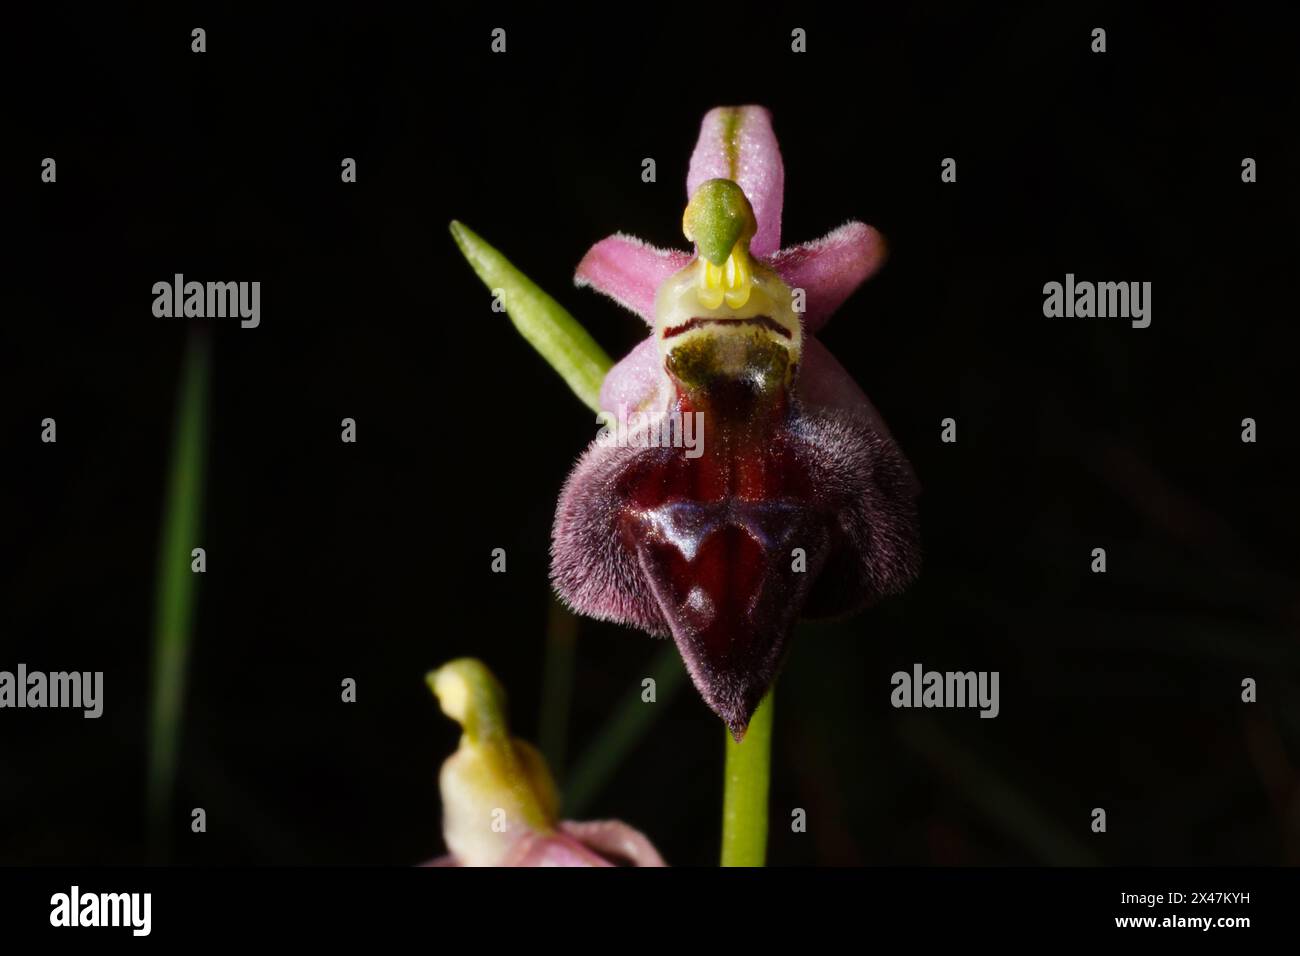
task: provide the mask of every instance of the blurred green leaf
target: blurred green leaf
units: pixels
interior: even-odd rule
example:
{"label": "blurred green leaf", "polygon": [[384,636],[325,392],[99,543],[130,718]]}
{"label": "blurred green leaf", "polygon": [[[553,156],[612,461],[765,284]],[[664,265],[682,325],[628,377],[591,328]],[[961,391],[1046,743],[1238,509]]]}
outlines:
{"label": "blurred green leaf", "polygon": [[542,684],[542,704],[539,722],[538,744],[553,773],[559,780],[563,777],[575,660],[575,650],[577,631],[577,618],[557,600],[552,598],[549,610]]}
{"label": "blurred green leaf", "polygon": [[647,676],[655,679],[656,703],[652,707],[642,701],[640,683],[625,697],[605,724],[602,732],[576,763],[563,788],[563,811],[566,818],[580,818],[618,769],[624,759],[644,737],[658,716],[686,682],[686,672],[675,644],[669,641],[658,653]]}
{"label": "blurred green leaf", "polygon": [[204,489],[206,422],[209,380],[209,343],[205,333],[192,331],[180,377],[170,469],[168,474],[156,579],[151,716],[149,730],[148,809],[153,852],[166,856],[171,828],[171,802],[175,783],[198,575],[191,571],[191,550],[198,545]]}

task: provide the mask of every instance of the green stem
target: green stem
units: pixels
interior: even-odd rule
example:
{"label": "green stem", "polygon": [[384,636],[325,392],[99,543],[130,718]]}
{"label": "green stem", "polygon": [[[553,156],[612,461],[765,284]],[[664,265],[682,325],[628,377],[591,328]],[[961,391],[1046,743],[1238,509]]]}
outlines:
{"label": "green stem", "polygon": [[726,732],[726,755],[723,809],[722,866],[763,866],[765,862],[768,822],[768,806],[772,726],[773,722],[773,691],[769,691],[753,715],[742,743],[736,743],[730,733]]}
{"label": "green stem", "polygon": [[180,379],[170,470],[168,475],[157,572],[152,697],[150,721],[148,795],[151,843],[155,858],[168,855],[172,825],[170,817],[179,748],[188,657],[192,633],[197,575],[191,571],[191,549],[200,545],[199,536],[202,509],[209,365],[209,343],[206,333],[195,329],[190,335]]}

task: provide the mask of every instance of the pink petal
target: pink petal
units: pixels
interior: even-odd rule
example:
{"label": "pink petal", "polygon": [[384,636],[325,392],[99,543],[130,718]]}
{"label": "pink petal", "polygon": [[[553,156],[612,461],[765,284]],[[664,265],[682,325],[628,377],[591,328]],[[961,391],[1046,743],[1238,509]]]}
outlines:
{"label": "pink petal", "polygon": [[877,430],[885,431],[883,420],[860,387],[829,350],[816,338],[804,338],[800,368],[795,392],[804,404],[849,411],[867,417]]}
{"label": "pink petal", "polygon": [[[496,865],[503,867],[610,867],[626,862],[638,867],[667,867],[666,863],[646,836],[631,826],[616,820],[582,822],[565,821],[560,823],[557,831],[549,834],[529,833],[522,836]],[[449,854],[423,863],[421,867],[462,867],[462,863]]]}
{"label": "pink petal", "polygon": [[703,181],[715,178],[729,179],[739,184],[753,208],[757,223],[757,231],[749,246],[755,256],[768,256],[779,250],[784,177],[783,165],[777,141],[772,129],[770,113],[762,106],[717,107],[704,116],[699,138],[690,162],[687,184],[688,200]]}
{"label": "pink petal", "polygon": [[517,842],[510,852],[498,865],[504,867],[609,867],[611,863],[573,837],[561,831],[546,835],[531,832]]}
{"label": "pink petal", "polygon": [[[854,379],[823,344],[814,338],[806,337],[803,342],[801,365],[796,386],[796,395],[805,405],[838,410],[865,419],[884,441],[896,449],[896,444],[884,420]],[[919,488],[910,464],[900,452],[898,456],[914,487]]]}
{"label": "pink petal", "polygon": [[883,262],[886,250],[883,238],[875,229],[860,222],[850,222],[818,240],[781,250],[767,261],[792,289],[802,288],[806,295],[806,308],[803,317],[805,331],[815,332],[861,283],[876,271]]}
{"label": "pink petal", "polygon": [[623,822],[615,820],[576,822],[567,821],[560,823],[560,829],[603,857],[609,860],[626,860],[639,867],[663,867],[667,865],[654,846],[644,834]]}
{"label": "pink petal", "polygon": [[685,267],[693,259],[693,254],[677,250],[655,248],[634,237],[619,233],[600,241],[590,249],[577,268],[574,283],[579,287],[589,286],[610,297],[624,307],[638,314],[653,326],[655,294],[663,280]]}
{"label": "pink petal", "polygon": [[663,380],[662,363],[655,337],[649,337],[638,345],[606,374],[600,393],[600,408],[618,415],[622,407],[629,413],[642,410],[657,397]]}

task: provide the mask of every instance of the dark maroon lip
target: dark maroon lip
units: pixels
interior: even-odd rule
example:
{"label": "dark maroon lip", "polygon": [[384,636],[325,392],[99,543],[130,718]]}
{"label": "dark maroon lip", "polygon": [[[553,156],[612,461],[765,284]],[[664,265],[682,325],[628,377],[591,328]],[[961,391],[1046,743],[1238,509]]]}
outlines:
{"label": "dark maroon lip", "polygon": [[775,332],[787,339],[792,339],[792,332],[768,316],[756,316],[742,319],[731,319],[708,317],[694,317],[682,324],[666,329],[663,335],[663,339],[668,339],[693,329],[714,324],[741,325],[757,325]]}

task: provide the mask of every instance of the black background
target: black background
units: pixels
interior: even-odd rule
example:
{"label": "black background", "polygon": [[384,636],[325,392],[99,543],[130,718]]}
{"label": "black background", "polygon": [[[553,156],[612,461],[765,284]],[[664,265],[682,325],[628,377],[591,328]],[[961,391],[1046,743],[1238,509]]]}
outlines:
{"label": "black background", "polygon": [[[554,497],[595,423],[498,313],[446,233],[461,218],[569,307],[616,357],[645,334],[640,320],[570,281],[584,250],[614,230],[678,246],[686,164],[705,110],[747,101],[771,107],[786,166],[784,242],[808,241],[855,217],[883,231],[892,257],[820,336],[872,397],[921,477],[925,570],[907,594],[850,621],[804,625],[778,688],[771,863],[1293,863],[1300,859],[1300,576],[1295,364],[1296,81],[1293,31],[1252,8],[1136,15],[1126,5],[853,14],[795,8],[516,14],[503,7],[453,19],[314,11],[280,19],[213,8],[171,16],[70,14],[5,29],[4,191],[11,250],[3,293],[0,668],[104,670],[107,712],[97,722],[63,711],[0,711],[0,862],[129,863],[149,859],[144,787],[154,573],[177,380],[190,324],[212,337],[213,375],[201,583],[170,859],[188,862],[419,862],[441,852],[436,770],[458,738],[422,683],[425,670],[461,653],[482,657],[509,688],[516,734],[539,737],[548,614],[547,549]],[[644,830],[674,864],[717,860],[723,731],[688,686],[659,705],[650,729],[582,817],[619,816]],[[651,668],[660,645],[635,631],[579,621],[561,780]],[[889,675],[912,666],[1001,671],[1001,716],[891,710]],[[177,271],[197,279],[262,281],[262,326],[153,318],[151,285]],[[1043,318],[1041,287],[1069,271],[1081,279],[1153,282],[1153,324]],[[359,183],[339,183],[341,157],[357,158]],[[509,573],[488,573],[492,548],[507,548]],[[208,834],[189,833],[192,806],[208,810]],[[58,419],[58,445],[38,441],[43,417]],[[1107,548],[1109,573],[1090,574],[1090,550]],[[1092,27],[1108,29],[1108,53],[1089,53]],[[1259,680],[1259,704],[1240,703],[1244,676]],[[784,825],[794,806],[808,810],[806,835]],[[343,416],[358,420],[358,444],[338,441]],[[58,159],[58,184],[40,183],[42,157]],[[938,441],[943,417],[959,421],[956,446]],[[1258,159],[1259,183],[1240,182],[1242,157]],[[339,702],[341,678],[358,680],[358,703]],[[944,156],[958,159],[958,183],[939,182]],[[1108,833],[1090,833],[1090,810],[1108,810]],[[208,53],[190,53],[192,27],[207,29]],[[494,26],[507,28],[508,53],[489,52]],[[1245,416],[1259,421],[1258,444],[1239,441]],[[790,53],[793,27],[808,30],[808,53]],[[641,182],[642,158],[656,158],[658,182]]]}

